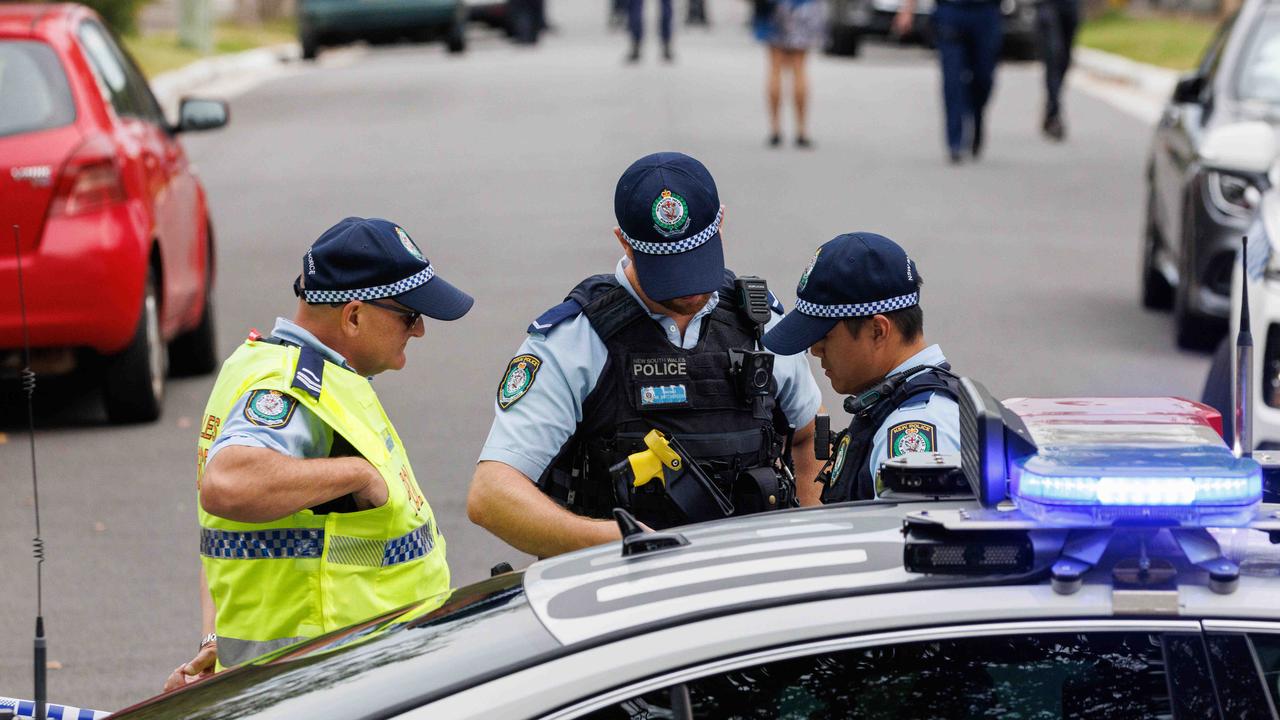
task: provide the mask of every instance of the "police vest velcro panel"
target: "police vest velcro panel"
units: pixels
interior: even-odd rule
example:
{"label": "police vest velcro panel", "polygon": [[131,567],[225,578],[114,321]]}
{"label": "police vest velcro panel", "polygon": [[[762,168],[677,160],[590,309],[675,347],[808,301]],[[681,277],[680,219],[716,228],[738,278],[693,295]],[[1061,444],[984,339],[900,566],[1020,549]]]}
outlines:
{"label": "police vest velcro panel", "polygon": [[326,361],[317,369],[314,351],[264,342],[249,342],[239,348],[223,366],[207,406],[198,451],[198,484],[202,481],[204,456],[220,433],[222,420],[242,395],[253,390],[270,390],[290,395],[332,428],[381,473],[388,487],[388,500],[382,507],[351,513],[316,514],[306,509],[269,523],[242,523],[214,516],[200,509],[202,559],[215,605],[220,667],[238,664],[297,641],[337,629],[449,589],[444,540],[415,478],[403,446],[367,379]]}
{"label": "police vest velcro panel", "polygon": [[[609,467],[644,448],[643,437],[654,428],[674,436],[698,459],[727,494],[740,471],[773,465],[780,456],[789,427],[776,401],[777,383],[771,379],[769,394],[759,404],[746,401],[731,378],[728,350],[755,347],[754,326],[743,316],[731,291],[722,291],[717,307],[703,319],[698,345],[688,350],[672,345],[660,327],[612,274],[590,277],[571,292],[568,299],[580,306],[608,351],[608,359],[594,388],[583,402],[582,420],[539,481],[540,487],[581,515],[609,518],[613,507],[628,504],[614,493]],[[685,518],[676,513],[664,497],[640,498],[647,506],[630,505],[639,519],[654,528],[710,518]],[[731,288],[733,276],[728,275],[725,284]]]}
{"label": "police vest velcro panel", "polygon": [[[912,399],[934,393],[940,393],[954,399],[959,399],[959,384],[953,376],[929,368],[913,376],[892,394],[878,402],[866,411],[854,416],[848,429],[841,433],[836,440],[836,449],[824,473],[831,473],[830,482],[824,486],[821,497],[823,504],[875,498],[875,479],[870,466],[874,435],[893,412]],[[949,370],[950,365],[944,362],[937,366]]]}

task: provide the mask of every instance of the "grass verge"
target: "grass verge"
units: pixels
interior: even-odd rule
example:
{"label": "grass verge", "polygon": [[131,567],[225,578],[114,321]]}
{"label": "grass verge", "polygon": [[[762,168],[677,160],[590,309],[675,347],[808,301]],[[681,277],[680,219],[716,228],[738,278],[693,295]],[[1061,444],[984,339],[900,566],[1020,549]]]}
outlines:
{"label": "grass verge", "polygon": [[[206,57],[196,50],[181,46],[175,30],[123,37],[124,44],[149,78],[161,73],[179,68]],[[213,54],[230,54],[255,48],[296,41],[295,23],[292,19],[266,22],[259,26],[247,26],[225,23],[215,26]]]}
{"label": "grass verge", "polygon": [[1173,17],[1132,17],[1121,11],[1111,11],[1083,24],[1078,35],[1077,44],[1116,54],[1141,62],[1177,70],[1188,70],[1195,67],[1217,26],[1217,21],[1212,19]]}

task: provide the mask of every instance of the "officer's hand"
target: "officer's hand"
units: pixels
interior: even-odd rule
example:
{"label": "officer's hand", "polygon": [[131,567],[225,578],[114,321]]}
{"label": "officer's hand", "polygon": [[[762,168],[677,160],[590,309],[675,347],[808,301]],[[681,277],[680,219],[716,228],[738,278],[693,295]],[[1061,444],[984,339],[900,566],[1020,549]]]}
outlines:
{"label": "officer's hand", "polygon": [[894,35],[900,37],[906,36],[912,30],[914,13],[899,11],[893,18],[891,30]]}
{"label": "officer's hand", "polygon": [[380,507],[388,501],[388,490],[386,482],[378,470],[366,461],[363,461],[368,470],[369,479],[364,487],[353,495],[358,510],[362,510]]}
{"label": "officer's hand", "polygon": [[189,662],[176,668],[171,673],[164,683],[163,691],[167,692],[182,687],[187,684],[201,680],[212,675],[214,672],[217,655],[217,648],[216,643],[211,643],[200,649],[194,658]]}

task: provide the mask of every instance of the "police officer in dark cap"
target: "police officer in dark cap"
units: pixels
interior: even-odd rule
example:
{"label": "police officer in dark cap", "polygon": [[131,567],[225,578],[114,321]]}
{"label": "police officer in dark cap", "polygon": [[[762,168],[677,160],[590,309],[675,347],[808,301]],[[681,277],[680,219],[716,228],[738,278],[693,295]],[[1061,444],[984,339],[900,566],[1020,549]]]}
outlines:
{"label": "police officer in dark cap", "polygon": [[497,386],[493,427],[480,455],[468,502],[469,517],[518,549],[543,557],[620,538],[610,513],[621,506],[654,529],[710,519],[669,497],[659,481],[637,488],[619,484],[611,470],[645,448],[644,437],[653,429],[675,438],[737,512],[788,505],[785,494],[752,494],[754,485],[791,484],[785,456],[790,448],[804,503],[817,503],[817,488],[811,481],[820,468],[812,453],[813,421],[821,402],[820,392],[804,357],[775,358],[756,344],[760,332],[780,321],[782,309],[761,287],[744,292],[758,301],[745,306],[733,273],[724,268],[721,231],[725,211],[710,173],[698,160],[670,151],[640,158],[624,172],[615,189],[616,238],[623,255],[613,272],[588,278],[571,290],[566,300],[536,318]]}
{"label": "police officer in dark cap", "polygon": [[854,417],[849,428],[838,436],[831,461],[821,474],[823,503],[874,498],[877,469],[887,459],[911,452],[959,452],[958,384],[940,347],[925,342],[920,297],[921,278],[914,263],[897,243],[878,234],[863,232],[841,235],[820,246],[799,280],[795,309],[765,335],[765,347],[780,355],[794,355],[807,349],[819,359],[836,392],[852,396],[844,404]]}

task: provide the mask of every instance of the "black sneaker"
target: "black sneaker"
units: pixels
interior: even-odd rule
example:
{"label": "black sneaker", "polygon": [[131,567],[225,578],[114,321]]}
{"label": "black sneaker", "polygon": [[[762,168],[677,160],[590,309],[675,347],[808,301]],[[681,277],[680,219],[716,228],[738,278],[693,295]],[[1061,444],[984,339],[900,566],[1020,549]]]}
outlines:
{"label": "black sneaker", "polygon": [[962,163],[963,155],[961,151],[953,149],[949,151],[948,159],[950,164],[954,165],[958,165]]}
{"label": "black sneaker", "polygon": [[1059,115],[1047,116],[1043,124],[1043,131],[1046,136],[1053,141],[1060,142],[1065,139],[1065,127]]}
{"label": "black sneaker", "polygon": [[633,44],[630,52],[626,58],[626,63],[637,63],[640,59],[640,47],[638,43]]}
{"label": "black sneaker", "polygon": [[780,146],[782,139],[780,133],[774,133],[768,138],[767,143],[769,147],[775,148]]}
{"label": "black sneaker", "polygon": [[674,60],[672,49],[669,43],[668,44],[664,44],[662,53],[664,61],[670,63]]}
{"label": "black sneaker", "polygon": [[796,136],[795,143],[796,147],[804,149],[811,149],[813,145],[811,140],[804,136]]}
{"label": "black sneaker", "polygon": [[972,127],[973,132],[971,152],[974,159],[977,159],[980,155],[982,150],[984,139],[983,120],[980,115],[974,115]]}

